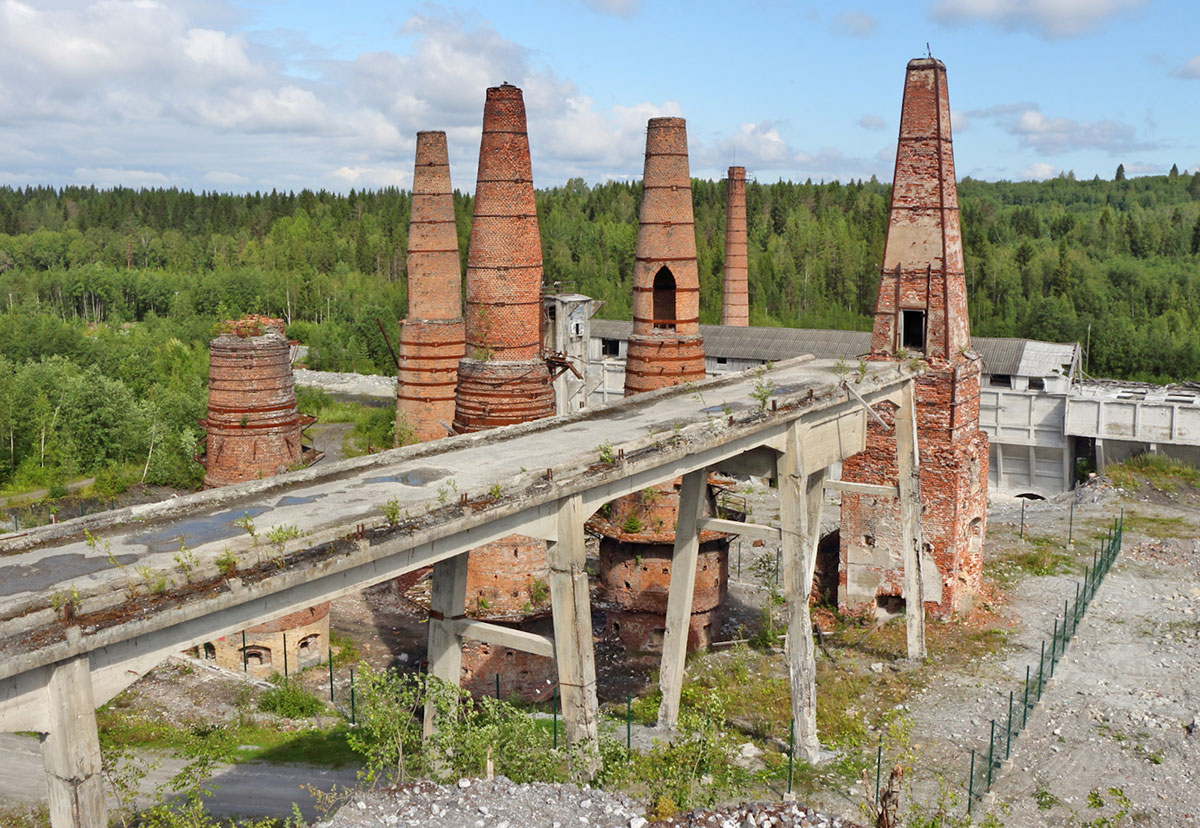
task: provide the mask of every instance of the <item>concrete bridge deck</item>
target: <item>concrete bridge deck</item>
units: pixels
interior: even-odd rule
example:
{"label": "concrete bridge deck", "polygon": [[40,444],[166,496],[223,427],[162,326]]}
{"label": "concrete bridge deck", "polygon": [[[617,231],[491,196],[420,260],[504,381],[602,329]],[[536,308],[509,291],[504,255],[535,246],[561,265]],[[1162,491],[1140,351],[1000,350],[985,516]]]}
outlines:
{"label": "concrete bridge deck", "polygon": [[[0,537],[0,729],[50,733],[45,753],[54,813],[56,791],[90,778],[75,754],[88,754],[95,740],[93,710],[172,652],[435,563],[434,604],[446,607],[445,622],[431,623],[431,671],[456,680],[456,662],[438,663],[438,653],[455,651],[462,636],[488,638],[488,625],[458,621],[467,550],[514,532],[550,539],[556,640],[531,644],[552,647],[562,670],[574,670],[575,683],[564,681],[564,715],[577,737],[594,731],[594,672],[583,556],[583,521],[605,502],[685,474],[676,556],[704,522],[684,506],[699,499],[699,482],[707,468],[788,476],[794,496],[782,497],[785,549],[791,548],[791,593],[807,595],[816,537],[804,510],[804,480],[821,488],[826,467],[864,448],[866,404],[889,399],[911,408],[912,370],[901,363],[869,364],[865,378],[846,389],[832,362],[799,358],[773,367],[637,396],[588,411],[374,455]],[[671,584],[675,615],[690,611],[691,583]],[[237,575],[226,578],[217,561],[237,560]],[[772,384],[774,390],[765,409],[755,398]],[[590,692],[568,700],[567,685],[588,688]],[[663,664],[673,637],[670,607]],[[253,534],[234,522],[247,516],[254,524]],[[902,466],[915,469],[915,444]],[[83,817],[58,824],[95,825]],[[912,503],[902,478],[899,494]]]}

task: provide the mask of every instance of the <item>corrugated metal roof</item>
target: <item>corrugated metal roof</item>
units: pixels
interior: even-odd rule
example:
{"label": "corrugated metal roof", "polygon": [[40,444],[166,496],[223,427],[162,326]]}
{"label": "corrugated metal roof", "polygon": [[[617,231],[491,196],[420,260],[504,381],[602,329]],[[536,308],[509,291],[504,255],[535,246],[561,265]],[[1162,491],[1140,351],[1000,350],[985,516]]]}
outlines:
{"label": "corrugated metal roof", "polygon": [[[867,331],[700,325],[706,356],[732,359],[779,360],[804,354],[824,359],[855,359],[869,352],[871,333]],[[1077,345],[1011,338],[973,337],[973,346],[982,358],[987,373],[1040,377],[1047,376],[1071,364]],[[592,319],[590,324],[592,337],[627,340],[632,330],[630,321]]]}

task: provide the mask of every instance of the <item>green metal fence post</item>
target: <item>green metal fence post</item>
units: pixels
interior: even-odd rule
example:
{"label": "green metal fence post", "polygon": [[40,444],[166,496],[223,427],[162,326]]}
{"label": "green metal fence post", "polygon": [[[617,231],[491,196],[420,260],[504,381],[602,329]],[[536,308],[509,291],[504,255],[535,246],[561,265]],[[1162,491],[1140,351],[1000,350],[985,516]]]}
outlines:
{"label": "green metal fence post", "polygon": [[1039,665],[1037,699],[1040,701],[1042,695],[1043,685],[1044,663],[1045,655],[1045,641],[1042,639],[1041,646],[1041,653],[1039,661]]}
{"label": "green metal fence post", "polygon": [[334,696],[334,667],[332,651],[330,646],[328,657],[328,663],[330,686],[330,702],[332,703],[335,701]]}
{"label": "green metal fence post", "polygon": [[787,792],[792,793],[793,773],[794,749],[794,718],[790,721],[789,732],[788,763],[788,777]]}
{"label": "green metal fence post", "polygon": [[1072,623],[1068,633],[1069,604],[1069,600],[1064,598],[1063,634],[1063,653],[1065,656],[1065,650],[1066,644],[1069,639],[1074,633],[1074,624]]}
{"label": "green metal fence post", "polygon": [[246,648],[246,633],[244,629],[242,632],[242,652],[243,668],[244,672],[248,672],[248,662]]}
{"label": "green metal fence post", "polygon": [[284,674],[285,680],[288,676],[288,656],[287,647],[286,632],[282,633],[283,646],[284,668]]}
{"label": "green metal fence post", "polygon": [[1010,757],[1012,733],[1012,716],[1014,697],[1014,693],[1010,691],[1008,710],[1008,721],[1006,731],[1006,748],[1005,757],[1006,761]]}
{"label": "green metal fence post", "polygon": [[1069,547],[1073,546],[1073,519],[1075,508],[1075,499],[1073,495],[1070,505],[1069,527],[1068,544]]}
{"label": "green metal fence post", "polygon": [[631,757],[631,733],[632,709],[631,692],[627,692],[627,745],[627,755]]}
{"label": "green metal fence post", "polygon": [[879,803],[879,795],[881,780],[882,748],[882,731],[879,735],[879,741],[877,751],[877,768],[875,790],[875,802]]}
{"label": "green metal fence post", "polygon": [[352,725],[356,723],[356,702],[355,693],[354,670],[351,666],[350,671],[350,697],[351,719]]}
{"label": "green metal fence post", "polygon": [[968,788],[967,812],[969,816],[972,810],[974,798],[973,792],[974,790],[974,781],[975,759],[976,751],[972,748],[971,755]]}
{"label": "green metal fence post", "polygon": [[989,744],[988,762],[987,769],[987,786],[984,791],[990,789],[992,783],[993,773],[994,744],[995,728],[995,721],[994,718],[991,722]]}
{"label": "green metal fence post", "polygon": [[1029,690],[1031,668],[1028,664],[1025,678],[1023,702],[1022,710],[1023,714],[1022,719],[1022,730],[1026,725],[1027,721]]}
{"label": "green metal fence post", "polygon": [[1053,676],[1057,656],[1058,626],[1057,617],[1054,622],[1054,630],[1052,635],[1051,646],[1050,675]]}
{"label": "green metal fence post", "polygon": [[557,749],[558,740],[557,735],[557,709],[558,705],[557,698],[557,685],[555,685],[552,694],[552,706],[553,728],[553,744],[555,749]]}

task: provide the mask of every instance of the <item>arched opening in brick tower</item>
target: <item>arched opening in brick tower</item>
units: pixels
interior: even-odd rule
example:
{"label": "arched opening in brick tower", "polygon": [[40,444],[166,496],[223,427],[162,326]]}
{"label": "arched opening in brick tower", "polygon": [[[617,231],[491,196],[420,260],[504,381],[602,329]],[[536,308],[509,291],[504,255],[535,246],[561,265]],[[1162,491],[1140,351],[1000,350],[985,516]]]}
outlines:
{"label": "arched opening in brick tower", "polygon": [[653,327],[674,330],[676,317],[676,281],[669,268],[664,266],[655,274],[653,286]]}

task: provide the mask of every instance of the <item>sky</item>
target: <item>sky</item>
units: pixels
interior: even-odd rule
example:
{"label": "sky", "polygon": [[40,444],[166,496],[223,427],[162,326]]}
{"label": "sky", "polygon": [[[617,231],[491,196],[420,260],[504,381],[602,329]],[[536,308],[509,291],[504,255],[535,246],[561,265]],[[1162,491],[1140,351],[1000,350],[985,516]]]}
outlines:
{"label": "sky", "polygon": [[1118,163],[1132,176],[1200,169],[1200,4],[1192,0],[870,0],[831,3],[784,0],[506,0],[412,3],[397,0],[0,0],[0,185],[172,187],[226,192],[403,187],[410,185],[416,131],[446,130],[455,187],[473,190],[485,89],[507,81],[525,90],[535,187],[558,186],[577,176],[590,184],[641,177],[646,120],[668,114],[687,118],[692,175],[719,180],[729,165],[742,165],[757,181],[891,179],[905,64],[929,50],[947,65],[957,174],[987,180],[1040,179],[1066,173],[1112,179]]}

